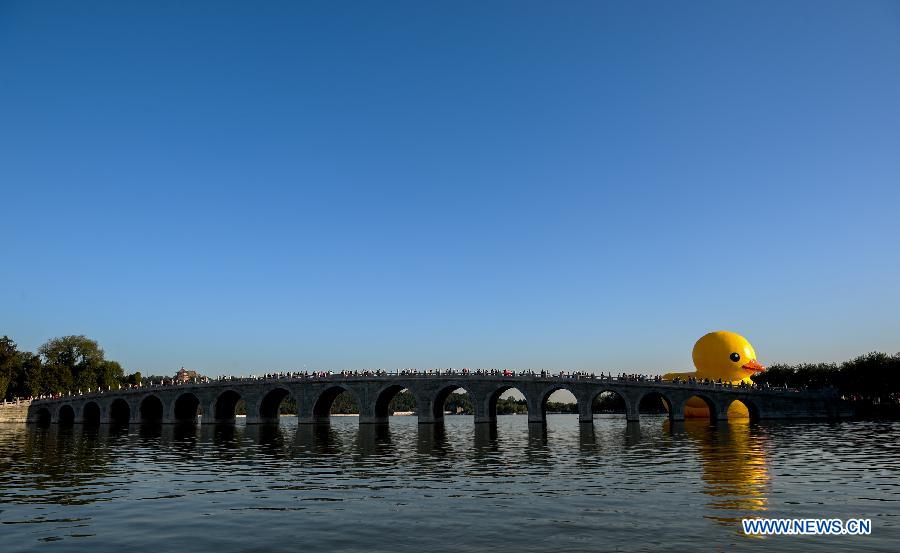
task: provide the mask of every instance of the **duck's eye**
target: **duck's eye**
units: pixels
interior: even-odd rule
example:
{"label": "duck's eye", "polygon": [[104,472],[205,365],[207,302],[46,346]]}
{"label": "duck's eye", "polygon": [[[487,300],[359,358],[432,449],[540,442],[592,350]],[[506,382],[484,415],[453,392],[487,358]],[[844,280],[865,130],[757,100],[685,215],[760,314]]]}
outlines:
{"label": "duck's eye", "polygon": [[730,358],[733,362],[737,362],[740,361],[740,356],[737,352],[733,352],[732,354],[731,352]]}

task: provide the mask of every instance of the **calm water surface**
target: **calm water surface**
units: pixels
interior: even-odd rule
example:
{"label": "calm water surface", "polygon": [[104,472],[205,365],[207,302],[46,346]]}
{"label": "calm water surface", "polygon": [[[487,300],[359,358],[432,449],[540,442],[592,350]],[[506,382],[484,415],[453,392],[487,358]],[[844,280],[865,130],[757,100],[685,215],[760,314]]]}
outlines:
{"label": "calm water surface", "polygon": [[[70,428],[0,425],[0,549],[5,553],[28,551],[213,551],[220,553],[247,551],[570,551],[717,550],[832,551],[851,547],[858,551],[900,551],[900,422],[881,422],[724,424],[715,426],[691,422],[672,425],[664,419],[645,418],[639,426],[616,417],[596,418],[594,426],[578,424],[575,415],[550,416],[546,429],[529,427],[524,416],[503,416],[495,429],[474,425],[471,417],[449,417],[444,427],[418,427],[415,417],[393,417],[389,428],[358,426],[356,417],[334,417],[330,428],[299,427],[287,416],[280,427],[208,426],[190,427]],[[871,517],[874,534],[861,537],[744,537],[740,532],[741,517]]]}

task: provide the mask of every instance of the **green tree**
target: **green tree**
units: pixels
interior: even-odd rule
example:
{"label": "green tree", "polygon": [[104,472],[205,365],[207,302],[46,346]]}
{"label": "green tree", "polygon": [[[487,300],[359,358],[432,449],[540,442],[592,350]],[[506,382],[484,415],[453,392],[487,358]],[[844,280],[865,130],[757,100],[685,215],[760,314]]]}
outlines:
{"label": "green tree", "polygon": [[858,399],[872,400],[877,403],[886,402],[896,402],[900,396],[900,353],[892,355],[878,352],[872,352],[842,363],[837,373],[836,384],[843,393]]}
{"label": "green tree", "polygon": [[592,402],[592,413],[625,413],[626,407],[624,400],[618,393],[610,392],[604,392],[596,396]]}
{"label": "green tree", "polygon": [[900,405],[900,353],[892,355],[879,352],[872,352],[844,362],[839,365],[832,363],[800,364],[796,365],[778,364],[770,366],[767,370],[752,377],[755,383],[776,387],[807,388],[819,388],[832,387],[837,389],[841,395],[863,407],[875,405]]}
{"label": "green tree", "polygon": [[43,387],[31,385],[34,382],[42,381],[46,377],[43,373],[39,357],[27,351],[19,351],[15,342],[7,336],[3,336],[0,340],[0,399],[16,397],[27,397],[40,394]]}
{"label": "green tree", "polygon": [[396,411],[405,412],[416,412],[416,404],[414,395],[406,390],[404,390],[393,397],[389,404],[388,411],[390,414]]}
{"label": "green tree", "polygon": [[574,413],[578,413],[578,403],[553,402],[548,401],[546,404],[546,413],[566,413],[570,414]]}
{"label": "green tree", "polygon": [[111,389],[115,388],[122,383],[125,379],[124,371],[118,362],[109,360],[105,360],[101,363],[99,377],[99,386],[104,388]]}
{"label": "green tree", "polygon": [[443,407],[443,411],[448,411],[452,413],[459,413],[469,415],[474,414],[474,407],[470,400],[468,393],[458,393],[454,392],[448,396]]}
{"label": "green tree", "polygon": [[60,392],[79,390],[85,391],[103,387],[114,387],[117,382],[121,382],[124,376],[122,368],[117,362],[104,359],[104,352],[99,346],[97,342],[82,335],[60,337],[49,340],[39,348],[44,370],[43,391],[38,393]]}
{"label": "green tree", "polygon": [[0,398],[4,399],[8,397],[17,379],[18,374],[21,372],[22,354],[18,351],[16,343],[7,336],[3,336],[0,340]]}
{"label": "green tree", "polygon": [[48,376],[42,364],[40,356],[27,351],[23,358],[22,370],[19,375],[17,386],[16,395],[22,397],[35,396],[49,393],[51,391],[48,384]]}
{"label": "green tree", "polygon": [[358,404],[353,394],[346,392],[341,392],[334,401],[331,408],[331,414],[359,414],[359,409]]}
{"label": "green tree", "polygon": [[496,412],[498,415],[517,414],[523,414],[527,413],[527,402],[523,399],[517,399],[513,397],[508,397],[504,398],[498,398],[496,406]]}

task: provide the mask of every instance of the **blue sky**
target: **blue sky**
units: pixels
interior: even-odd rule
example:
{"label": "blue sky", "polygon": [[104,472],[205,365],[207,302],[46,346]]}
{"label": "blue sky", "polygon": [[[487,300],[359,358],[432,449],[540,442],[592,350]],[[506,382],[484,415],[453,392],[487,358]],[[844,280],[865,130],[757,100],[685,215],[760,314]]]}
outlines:
{"label": "blue sky", "polygon": [[51,336],[83,333],[94,338],[130,370],[167,373],[182,365],[213,374],[300,368],[537,367],[658,372],[690,368],[690,347],[707,330],[728,329],[747,335],[764,363],[840,360],[872,350],[900,351],[900,4],[889,2],[337,2],[4,2],[0,6],[0,227],[4,239],[0,283],[0,330],[31,350]]}

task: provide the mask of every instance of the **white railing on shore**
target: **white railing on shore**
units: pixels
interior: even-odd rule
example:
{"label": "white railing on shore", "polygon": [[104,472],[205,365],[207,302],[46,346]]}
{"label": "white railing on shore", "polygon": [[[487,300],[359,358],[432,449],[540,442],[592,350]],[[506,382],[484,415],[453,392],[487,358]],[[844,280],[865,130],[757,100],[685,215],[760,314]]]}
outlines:
{"label": "white railing on shore", "polygon": [[0,405],[4,406],[11,405],[17,405],[30,404],[33,400],[38,398],[14,398],[10,400],[5,400],[5,399],[0,402]]}

